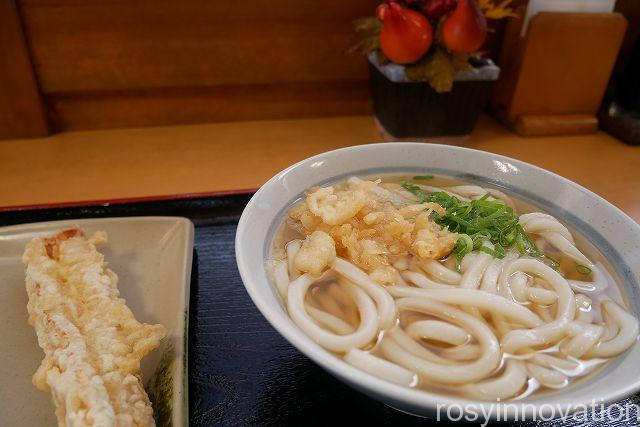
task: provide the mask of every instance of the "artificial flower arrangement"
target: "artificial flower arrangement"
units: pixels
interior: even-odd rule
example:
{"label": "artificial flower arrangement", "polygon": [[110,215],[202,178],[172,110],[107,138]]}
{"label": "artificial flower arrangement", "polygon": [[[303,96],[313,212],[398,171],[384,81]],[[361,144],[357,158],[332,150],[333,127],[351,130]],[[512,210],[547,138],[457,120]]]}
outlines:
{"label": "artificial flower arrangement", "polygon": [[402,64],[408,79],[414,81],[426,81],[438,93],[451,91],[455,74],[458,70],[468,70],[472,68],[470,61],[481,56],[480,50],[486,38],[488,30],[487,19],[499,19],[514,15],[509,5],[512,0],[502,0],[498,5],[491,0],[388,0],[376,7],[376,16],[359,19],[354,23],[356,31],[364,33],[364,38],[352,49],[364,53],[376,52],[379,65],[390,63]]}

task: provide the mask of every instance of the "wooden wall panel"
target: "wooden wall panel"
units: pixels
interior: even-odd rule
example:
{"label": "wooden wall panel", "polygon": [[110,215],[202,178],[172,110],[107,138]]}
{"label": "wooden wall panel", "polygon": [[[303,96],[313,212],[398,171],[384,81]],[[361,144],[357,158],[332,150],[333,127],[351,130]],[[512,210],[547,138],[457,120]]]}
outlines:
{"label": "wooden wall panel", "polygon": [[363,114],[370,113],[367,64],[363,57],[345,52],[357,40],[352,29],[352,20],[372,14],[379,0],[246,0],[233,2],[218,0],[19,0],[35,68],[56,130],[103,128],[245,120]]}
{"label": "wooden wall panel", "polygon": [[32,67],[27,46],[22,29],[20,16],[14,0],[0,0],[0,138],[33,137],[49,135],[49,125]]}
{"label": "wooden wall panel", "polygon": [[151,0],[21,0],[26,28],[43,90],[47,93],[101,90],[123,90],[157,88],[354,80],[366,78],[366,67],[361,57],[344,53],[354,40],[351,22],[355,18],[373,14],[377,0],[247,0],[243,1]]}
{"label": "wooden wall panel", "polygon": [[344,82],[235,86],[221,86],[209,88],[188,88],[141,91],[130,91],[50,96],[48,101],[53,119],[59,129],[92,129],[184,124],[189,123],[224,122],[263,119],[278,119],[327,116],[338,116],[371,113],[368,82],[348,81]]}

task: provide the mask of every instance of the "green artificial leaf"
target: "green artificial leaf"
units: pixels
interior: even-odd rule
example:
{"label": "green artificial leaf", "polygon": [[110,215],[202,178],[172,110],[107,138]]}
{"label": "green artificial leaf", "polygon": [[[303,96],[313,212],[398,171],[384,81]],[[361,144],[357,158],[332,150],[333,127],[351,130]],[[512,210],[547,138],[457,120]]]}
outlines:
{"label": "green artificial leaf", "polygon": [[367,17],[365,18],[361,18],[353,21],[353,25],[356,32],[363,34],[363,37],[353,46],[347,51],[350,53],[358,53],[365,54],[379,49],[379,33],[381,29],[381,22],[375,17]]}
{"label": "green artificial leaf", "polygon": [[452,64],[456,70],[469,70],[472,68],[469,62],[470,55],[465,53],[452,53],[451,56]]}
{"label": "green artificial leaf", "polygon": [[434,50],[419,61],[406,67],[405,72],[409,79],[415,81],[427,81],[436,92],[442,93],[451,91],[453,84],[453,80],[456,69],[450,55],[440,48]]}
{"label": "green artificial leaf", "polygon": [[348,53],[357,53],[366,54],[372,51],[379,49],[379,39],[378,35],[374,35],[363,38],[359,41],[348,50]]}
{"label": "green artificial leaf", "polygon": [[360,18],[354,21],[353,20],[353,25],[356,32],[373,32],[378,33],[382,26],[379,20],[375,17],[366,17],[364,18]]}
{"label": "green artificial leaf", "polygon": [[469,70],[471,66],[468,61],[470,55],[464,54],[450,53],[440,47],[436,47],[433,51],[417,62],[406,67],[405,72],[409,79],[415,81],[427,81],[436,92],[442,93],[451,91],[456,70]]}
{"label": "green artificial leaf", "polygon": [[478,6],[482,11],[486,18],[491,19],[500,19],[508,17],[514,17],[518,16],[513,12],[513,10],[510,6],[511,0],[504,0],[498,4],[495,4],[493,0],[478,0]]}

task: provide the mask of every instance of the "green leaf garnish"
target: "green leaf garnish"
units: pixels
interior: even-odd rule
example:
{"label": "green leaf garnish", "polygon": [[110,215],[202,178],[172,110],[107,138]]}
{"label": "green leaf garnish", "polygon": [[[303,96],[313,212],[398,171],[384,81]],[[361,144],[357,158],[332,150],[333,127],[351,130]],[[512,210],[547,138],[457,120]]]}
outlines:
{"label": "green leaf garnish", "polygon": [[584,275],[588,275],[592,273],[592,269],[589,267],[585,265],[580,264],[576,264],[576,270],[579,274]]}
{"label": "green leaf garnish", "polygon": [[[540,251],[519,223],[519,218],[514,214],[513,209],[500,200],[488,200],[488,194],[477,200],[464,202],[453,196],[444,192],[433,192],[424,197],[418,196],[418,192],[425,194],[418,186],[408,183],[403,183],[403,187],[417,196],[422,201],[437,203],[446,210],[446,214],[442,216],[434,212],[434,219],[437,224],[459,234],[459,239],[452,252],[456,254],[458,263],[467,253],[478,250],[491,255],[496,258],[504,258],[508,248],[515,247],[521,254],[543,259],[542,260],[554,269],[558,268],[559,262]],[[490,248],[483,243],[491,242],[495,248]]]}
{"label": "green leaf garnish", "polygon": [[434,176],[432,175],[420,175],[416,176],[413,176],[413,179],[416,180],[429,180],[434,178]]}

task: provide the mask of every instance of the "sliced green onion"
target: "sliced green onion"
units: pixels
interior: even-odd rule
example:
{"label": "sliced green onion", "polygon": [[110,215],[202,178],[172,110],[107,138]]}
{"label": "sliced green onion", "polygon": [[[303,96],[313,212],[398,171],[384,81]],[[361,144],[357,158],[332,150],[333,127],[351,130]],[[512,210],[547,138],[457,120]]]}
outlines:
{"label": "sliced green onion", "polygon": [[[514,214],[513,209],[500,200],[489,200],[489,195],[485,194],[481,199],[464,202],[446,192],[435,192],[428,194],[421,190],[419,186],[403,181],[402,186],[420,199],[418,200],[436,203],[443,207],[447,212],[443,216],[433,212],[433,219],[439,225],[459,234],[459,239],[454,249],[458,262],[468,253],[474,250],[479,250],[498,258],[503,258],[509,248],[514,247],[523,255],[539,258],[548,265],[555,269],[559,268],[559,262],[551,257],[546,256],[537,246],[520,225],[518,216]],[[483,242],[492,242],[494,249],[487,247]]]}
{"label": "sliced green onion", "polygon": [[580,274],[584,275],[588,275],[592,273],[592,269],[589,267],[585,265],[580,264],[576,264],[576,271]]}
{"label": "sliced green onion", "polygon": [[497,242],[494,246],[494,250],[498,256],[495,257],[501,259],[505,257],[507,252],[506,251],[502,245],[498,243]]}
{"label": "sliced green onion", "polygon": [[412,179],[416,180],[427,180],[432,179],[435,177],[432,175],[420,175],[412,177],[414,178]]}
{"label": "sliced green onion", "polygon": [[546,260],[546,264],[548,265],[555,270],[558,270],[560,264],[559,260],[555,259],[555,258],[548,255],[543,255],[542,257]]}
{"label": "sliced green onion", "polygon": [[486,246],[481,246],[478,250],[482,252],[486,253],[496,258],[504,258],[504,254],[503,253],[501,257],[499,252]]}
{"label": "sliced green onion", "polygon": [[457,242],[454,248],[454,252],[462,258],[465,255],[473,250],[473,246],[474,246],[472,238],[466,234],[460,234]]}
{"label": "sliced green onion", "polygon": [[424,203],[427,199],[427,195],[418,185],[414,184],[411,183],[405,180],[404,179],[401,183],[402,187],[406,190],[413,194],[418,198],[418,202],[420,203]]}

